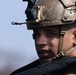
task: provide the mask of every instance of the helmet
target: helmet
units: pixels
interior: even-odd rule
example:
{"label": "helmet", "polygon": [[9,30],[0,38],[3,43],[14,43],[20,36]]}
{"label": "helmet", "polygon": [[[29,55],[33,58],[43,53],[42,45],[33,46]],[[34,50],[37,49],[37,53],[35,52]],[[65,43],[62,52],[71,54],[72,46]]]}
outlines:
{"label": "helmet", "polygon": [[[27,28],[30,29],[34,29],[40,27],[55,26],[53,25],[57,26],[61,26],[60,35],[60,40],[59,42],[58,55],[54,58],[58,57],[63,56],[65,56],[72,52],[76,47],[74,48],[72,48],[64,52],[62,51],[63,39],[64,35],[66,31],[66,27],[64,27],[68,25],[76,22],[75,19],[76,21],[76,0],[36,0],[38,1],[34,0],[30,0],[30,1],[29,3],[29,0],[28,1],[28,7],[27,8],[25,12],[27,17],[26,22]],[[74,23],[73,25],[76,27],[76,26]],[[32,5],[29,6],[29,4],[30,4]]]}
{"label": "helmet", "polygon": [[35,1],[35,2],[29,12],[29,7],[26,11],[27,19],[26,21],[28,22],[26,22],[28,30],[29,29],[33,29],[39,27],[51,26],[56,25],[64,25],[73,23],[76,19],[76,0],[37,0],[39,1]]}

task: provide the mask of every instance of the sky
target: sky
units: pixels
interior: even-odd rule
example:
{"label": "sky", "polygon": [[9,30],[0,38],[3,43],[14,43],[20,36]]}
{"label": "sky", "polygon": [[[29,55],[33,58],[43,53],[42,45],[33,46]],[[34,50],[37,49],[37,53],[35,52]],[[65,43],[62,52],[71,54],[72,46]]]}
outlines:
{"label": "sky", "polygon": [[37,53],[36,53],[34,44],[34,40],[32,38],[32,30],[27,30],[27,28],[25,24],[20,26],[21,25],[17,26],[19,25],[12,25],[11,22],[25,22],[26,18],[26,17],[25,13],[24,13],[27,6],[27,2],[23,2],[22,0],[1,0],[0,3],[0,75],[10,75],[8,74],[15,70],[37,59],[38,59]]}

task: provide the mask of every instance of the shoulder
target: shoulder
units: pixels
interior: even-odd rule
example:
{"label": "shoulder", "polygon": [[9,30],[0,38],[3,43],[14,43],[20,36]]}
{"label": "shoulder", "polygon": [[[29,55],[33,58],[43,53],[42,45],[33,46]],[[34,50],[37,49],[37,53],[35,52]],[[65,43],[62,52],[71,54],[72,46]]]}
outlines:
{"label": "shoulder", "polygon": [[39,65],[40,65],[40,64],[39,60],[37,60],[29,64],[18,69],[9,75],[14,75],[22,72],[35,67]]}

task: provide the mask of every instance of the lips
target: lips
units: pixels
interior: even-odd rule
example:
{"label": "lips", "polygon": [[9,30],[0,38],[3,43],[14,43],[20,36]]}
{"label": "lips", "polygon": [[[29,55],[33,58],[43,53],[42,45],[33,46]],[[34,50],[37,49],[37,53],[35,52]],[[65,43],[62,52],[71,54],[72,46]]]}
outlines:
{"label": "lips", "polygon": [[38,53],[38,57],[39,55],[40,59],[48,59],[53,57],[54,56],[55,56],[53,52],[50,50],[39,50]]}

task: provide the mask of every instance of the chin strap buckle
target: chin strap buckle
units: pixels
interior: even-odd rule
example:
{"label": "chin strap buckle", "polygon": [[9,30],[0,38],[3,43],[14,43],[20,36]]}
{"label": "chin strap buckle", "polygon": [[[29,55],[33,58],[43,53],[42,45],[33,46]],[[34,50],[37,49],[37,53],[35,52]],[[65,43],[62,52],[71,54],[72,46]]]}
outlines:
{"label": "chin strap buckle", "polygon": [[70,55],[76,48],[76,44],[75,46],[66,51],[62,51],[54,57],[53,56],[53,60],[63,57],[67,56],[71,56]]}
{"label": "chin strap buckle", "polygon": [[53,60],[63,57],[64,57],[64,53],[62,52],[61,52],[58,54],[54,57],[53,56]]}

